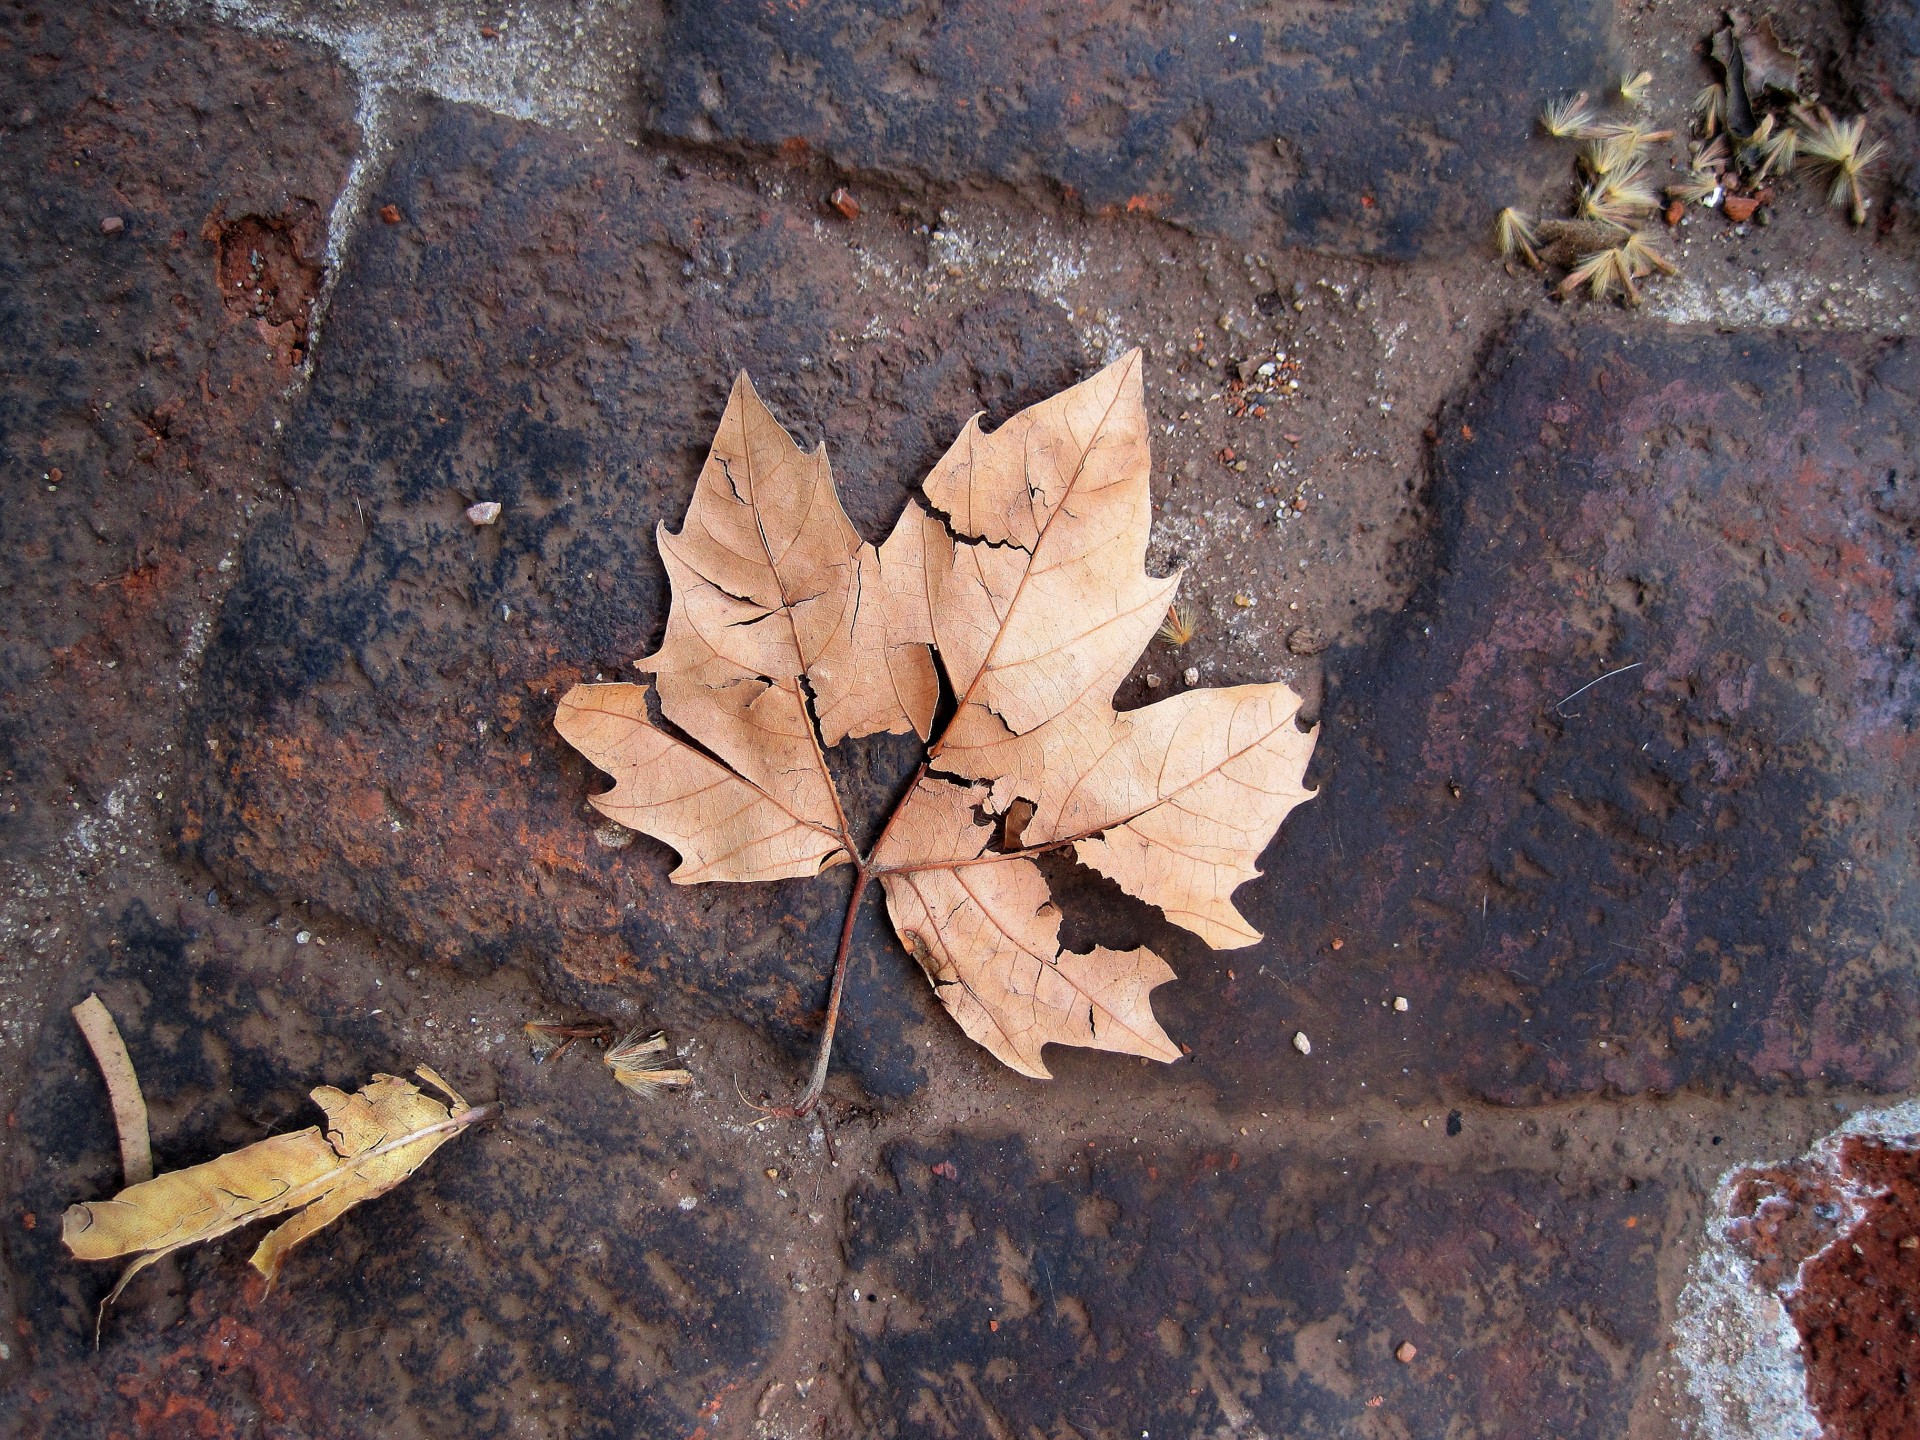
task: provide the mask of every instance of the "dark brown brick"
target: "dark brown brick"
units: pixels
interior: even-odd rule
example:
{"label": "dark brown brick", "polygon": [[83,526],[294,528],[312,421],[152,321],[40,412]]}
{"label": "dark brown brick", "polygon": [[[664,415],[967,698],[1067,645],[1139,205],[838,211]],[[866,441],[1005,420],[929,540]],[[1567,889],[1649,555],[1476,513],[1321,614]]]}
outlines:
{"label": "dark brown brick", "polygon": [[972,0],[940,6],[730,0],[677,13],[653,59],[651,122],[669,136],[770,154],[797,150],[922,191],[935,204],[957,188],[993,185],[1058,196],[1093,212],[1158,217],[1248,245],[1301,245],[1398,257],[1458,251],[1481,242],[1497,194],[1531,194],[1541,158],[1532,134],[1543,96],[1605,86],[1610,11],[1599,5],[1407,7],[1381,3],[1309,10],[1179,3],[1117,13],[1070,4]]}
{"label": "dark brown brick", "polygon": [[[1655,1265],[1666,1198],[1656,1187],[1563,1185],[1515,1171],[1465,1176],[1422,1167],[1251,1159],[1229,1148],[1181,1150],[1099,1142],[1046,1165],[1014,1136],[896,1146],[886,1173],[854,1195],[849,1220],[849,1281],[840,1314],[852,1336],[864,1426],[881,1437],[971,1433],[1112,1435],[1250,1433],[1312,1438],[1359,1434],[1604,1439],[1624,1433],[1637,1388],[1636,1359],[1660,1343]],[[1405,1364],[1394,1353],[1410,1340],[1418,1354]]]}
{"label": "dark brown brick", "polygon": [[[1920,721],[1919,358],[1910,343],[1854,337],[1672,335],[1528,319],[1493,350],[1478,389],[1442,414],[1433,461],[1425,584],[1372,647],[1331,653],[1313,800],[1290,817],[1241,903],[1269,939],[1250,951],[1215,954],[1170,937],[1184,982],[1163,991],[1169,1026],[1228,1094],[1279,1082],[1325,1098],[1478,1094],[1507,1101],[1701,1086],[1911,1088],[1920,997],[1914,737]],[[1310,1061],[1283,1047],[1296,1027],[1313,1039]]]}

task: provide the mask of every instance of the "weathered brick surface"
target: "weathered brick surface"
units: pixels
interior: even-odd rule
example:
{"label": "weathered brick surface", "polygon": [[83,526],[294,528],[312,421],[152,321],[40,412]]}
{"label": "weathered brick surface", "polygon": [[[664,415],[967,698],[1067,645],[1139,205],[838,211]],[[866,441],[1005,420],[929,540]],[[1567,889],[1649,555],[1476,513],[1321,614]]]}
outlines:
{"label": "weathered brick surface", "polygon": [[1610,10],[1591,3],[1525,7],[1374,4],[1320,9],[1172,4],[1117,13],[1069,4],[971,0],[955,5],[829,3],[794,6],[766,0],[728,0],[677,12],[654,59],[652,123],[670,136],[771,150],[803,144],[852,169],[888,175],[937,192],[989,183],[1064,193],[1092,210],[1153,214],[1243,243],[1308,245],[1391,257],[1460,250],[1481,240],[1491,209],[1532,191],[1540,155],[1529,143],[1542,96],[1603,85]]}
{"label": "weathered brick surface", "polygon": [[[1430,580],[1372,650],[1332,655],[1313,800],[1289,819],[1242,903],[1269,940],[1232,956],[1185,948],[1169,1022],[1228,1093],[1304,1084],[1316,1095],[1475,1093],[1507,1100],[1718,1085],[1903,1089],[1914,1082],[1920,892],[1915,887],[1920,528],[1920,359],[1911,345],[1856,337],[1662,335],[1528,320],[1496,346],[1478,390],[1441,415],[1431,494]],[[1305,1065],[1283,1047],[1296,1025],[1315,1042]]]}
{"label": "weathered brick surface", "polygon": [[1920,1404],[1908,1379],[1920,1362],[1920,1307],[1916,1307],[1920,1264],[1920,1153],[1914,1136],[1857,1134],[1827,1142],[1797,1161],[1752,1167],[1734,1175],[1726,1193],[1727,1240],[1750,1264],[1755,1285],[1779,1296],[1801,1338],[1808,1403],[1832,1440],[1897,1440],[1920,1428]]}
{"label": "weathered brick surface", "polygon": [[1419,1167],[1250,1160],[1233,1151],[1095,1144],[1049,1166],[1013,1136],[899,1145],[888,1154],[888,1171],[855,1195],[849,1219],[851,1284],[841,1315],[853,1335],[864,1422],[872,1435],[1261,1433],[1294,1437],[1615,1437],[1622,1433],[1660,1327],[1653,1277],[1666,1198],[1654,1187],[1568,1187],[1522,1173],[1465,1176]]}
{"label": "weathered brick surface", "polygon": [[[826,437],[855,522],[879,533],[971,411],[1028,402],[1079,376],[1085,359],[1058,309],[1025,294],[992,296],[903,323],[901,348],[827,361],[868,319],[853,252],[817,235],[810,207],[768,202],[748,188],[456,106],[434,105],[402,142],[377,198],[407,219],[365,231],[341,286],[328,350],[278,461],[294,502],[252,534],[241,579],[212,642],[190,752],[204,770],[184,830],[196,853],[236,881],[321,904],[470,971],[508,960],[557,965],[580,980],[639,982],[700,1014],[735,1013],[804,1043],[815,1022],[846,896],[846,872],[780,885],[679,888],[665,882],[671,854],[649,840],[608,850],[584,801],[595,780],[550,728],[556,696],[585,675],[615,676],[657,642],[666,602],[653,527],[678,523],[734,369],[750,362],[776,412],[808,438]],[[913,1084],[912,1026],[928,1011],[905,957],[876,929],[863,931],[845,1050],[853,1067],[883,1091]],[[915,757],[903,744],[846,746],[848,794],[870,814],[888,802]],[[479,498],[505,505],[498,525],[476,530],[462,512]]]}
{"label": "weathered brick surface", "polygon": [[[1304,1085],[1323,1098],[1474,1093],[1507,1099],[1704,1084],[1905,1084],[1913,1061],[1912,722],[1914,385],[1909,350],[1863,339],[1663,339],[1529,322],[1499,344],[1481,388],[1445,417],[1435,453],[1429,583],[1372,649],[1333,656],[1316,800],[1291,819],[1242,902],[1270,939],[1250,952],[1210,953],[1084,878],[1067,877],[1069,931],[1165,944],[1184,980],[1162,994],[1172,1027],[1223,1090]],[[1060,383],[1076,354],[1045,307],[1012,298],[927,323],[918,366],[812,362],[855,317],[847,251],[811,245],[812,220],[729,185],[437,106],[409,138],[384,193],[409,223],[370,230],[340,296],[341,348],[322,370],[281,461],[298,503],[260,528],[213,648],[193,755],[208,766],[185,833],[224,874],[319,902],[468,967],[537,957],[593,982],[638,973],[700,1013],[744,1010],[805,1041],[845,881],[683,890],[665,885],[659,847],[602,848],[580,810],[590,777],[551,737],[551,701],[573,678],[618,670],[652,644],[663,600],[650,528],[678,516],[684,482],[714,423],[713,373],[752,357],[782,413],[835,437],[851,509],[876,530],[966,410]],[[914,1029],[930,1012],[882,935],[864,930],[848,1052],[856,1072],[885,1092],[915,1084]],[[876,811],[898,782],[905,748],[881,746],[853,767],[852,793]],[[478,497],[506,503],[503,525],[476,532],[460,512]],[[1317,1042],[1304,1067],[1280,1041],[1298,1027]],[[1590,679],[1638,663],[1568,702]]]}
{"label": "weathered brick surface", "polygon": [[[198,662],[194,626],[260,490],[260,459],[287,386],[324,247],[324,223],[357,144],[353,87],[333,56],[316,48],[157,19],[134,6],[0,6],[0,470],[6,497],[0,515],[0,844],[20,854],[45,853],[70,821],[73,795],[101,805],[110,778],[175,738],[182,677]],[[257,249],[283,319],[255,315],[250,256]],[[237,224],[252,238],[237,248],[222,239]]]}
{"label": "weathered brick surface", "polygon": [[319,1119],[305,1092],[323,1082],[351,1089],[410,1060],[396,1011],[434,1018],[432,1063],[474,1103],[505,1100],[504,1117],[456,1138],[392,1193],[358,1207],[294,1252],[271,1292],[246,1264],[259,1228],[185,1251],[139,1276],[105,1321],[105,1347],[93,1351],[93,1314],[116,1268],[76,1264],[59,1243],[61,1211],[75,1199],[110,1196],[121,1182],[109,1111],[91,1059],[70,1023],[44,1026],[32,1065],[45,1078],[12,1113],[5,1251],[21,1324],[8,1338],[32,1367],[7,1405],[29,1398],[0,1429],[25,1436],[361,1437],[548,1433],[590,1437],[690,1434],[750,1383],[778,1335],[782,1301],[758,1241],[767,1191],[745,1158],[671,1106],[646,1107],[610,1081],[590,1051],[536,1071],[520,1035],[478,1032],[431,987],[376,987],[283,932],[268,940],[225,910],[196,908],[162,920],[137,905],[93,927],[91,973],[73,976],[76,993],[99,990],[115,1013],[152,1106],[156,1163],[169,1170]]}
{"label": "weathered brick surface", "polygon": [[1849,17],[1857,27],[1846,50],[1842,68],[1850,87],[1863,104],[1869,123],[1869,137],[1886,142],[1887,151],[1877,167],[1886,177],[1893,209],[1887,225],[1903,225],[1910,233],[1920,216],[1920,81],[1920,5],[1913,0],[1881,0]]}
{"label": "weathered brick surface", "polygon": [[[1004,414],[1087,373],[1076,332],[1151,339],[1170,365],[1155,433],[1255,351],[1213,332],[1245,250],[1299,244],[1387,257],[1460,251],[1456,268],[1363,266],[1353,297],[1432,284],[1431,334],[1471,336],[1492,303],[1465,246],[1548,152],[1527,135],[1539,99],[1599,78],[1604,7],[1221,12],[1174,5],[1091,26],[1058,7],[768,8],[734,1],[665,15],[640,151],[392,93],[390,165],[373,182],[307,390],[297,392],[327,215],[357,143],[353,85],[326,52],[128,6],[0,6],[0,464],[0,858],[29,878],[4,909],[0,1435],[1247,1434],[1465,1438],[1667,1434],[1651,1397],[1712,1148],[1838,1098],[1915,1083],[1914,672],[1920,615],[1920,370],[1910,346],[1869,337],[1662,332],[1645,318],[1526,321],[1493,339],[1484,377],[1436,420],[1414,600],[1361,647],[1329,651],[1315,801],[1293,816],[1240,900],[1268,940],[1215,954],[1054,856],[1069,943],[1154,944],[1180,971],[1157,1005],[1192,1058],[1171,1069],[1070,1051],[1047,1088],[1010,1079],[957,1039],[875,910],[861,919],[839,1062],[882,1106],[837,1088],[822,1131],[748,1123],[730,1082],[772,1083],[757,1037],[810,1046],[847,880],[676,890],[661,846],[596,839],[595,778],[550,730],[556,695],[652,648],[666,608],[652,526],[678,519],[735,366],[746,364],[803,439],[827,438],[855,521],[877,535],[968,413]],[[307,1089],[425,1060],[506,1113],[302,1248],[270,1294],[245,1269],[250,1235],[184,1253],[138,1280],[91,1349],[92,1308],[112,1277],[61,1252],[58,1214],[119,1180],[104,1095],[64,1008],[95,988],[121,1017],[170,1167],[311,1121]],[[1914,1168],[1905,1143],[1860,1143],[1834,1171],[1763,1167],[1738,1199],[1766,1285],[1826,1245],[1794,1303],[1817,1409],[1849,1434],[1901,1433]],[[695,1091],[651,1107],[615,1087],[588,1047],[536,1068],[518,1024],[577,1010],[690,1040]],[[1003,283],[1020,265],[942,266],[932,217],[951,204],[950,237],[1062,233],[1073,313]],[[1859,17],[1858,98],[1896,140],[1913,106],[1902,6]],[[1292,411],[1308,452],[1333,455],[1372,382],[1344,364]],[[1158,454],[1194,511],[1258,493],[1209,461],[1186,423]],[[178,844],[123,857],[87,838],[131,804],[176,812]],[[1311,324],[1315,257],[1283,255],[1250,313]],[[877,742],[844,757],[856,806],[883,810],[913,747]],[[1339,545],[1356,497],[1336,479],[1286,545]],[[1189,652],[1211,669],[1273,662],[1223,625]],[[835,166],[876,179],[855,222],[821,205]],[[1566,1100],[1557,1134],[1493,1106]],[[1142,210],[1247,246],[1200,244],[1135,218]],[[229,549],[240,578],[197,661]],[[1198,559],[1219,594],[1240,559],[1223,545]],[[506,506],[489,530],[462,518],[478,498]]]}

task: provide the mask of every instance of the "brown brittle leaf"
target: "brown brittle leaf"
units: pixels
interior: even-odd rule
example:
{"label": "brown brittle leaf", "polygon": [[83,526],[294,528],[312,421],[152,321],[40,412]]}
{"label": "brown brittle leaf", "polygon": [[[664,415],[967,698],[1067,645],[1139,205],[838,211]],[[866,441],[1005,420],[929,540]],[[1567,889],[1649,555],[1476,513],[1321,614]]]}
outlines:
{"label": "brown brittle leaf", "polygon": [[964,1032],[1022,1075],[1051,1078],[1040,1053],[1047,1042],[1086,1046],[1172,1061],[1180,1053],[1152,1015],[1147,993],[1173,976],[1172,970],[1152,951],[1067,953],[1058,944],[1060,918],[1038,866],[1030,859],[987,853],[994,826],[972,818],[985,790],[928,778],[911,792],[874,855],[894,925]]}
{"label": "brown brittle leaf", "polygon": [[[1296,724],[1300,700],[1281,683],[1189,692],[1130,713],[1114,710],[1113,694],[1167,615],[1181,577],[1152,578],[1143,565],[1151,522],[1149,444],[1138,351],[988,432],[972,419],[879,548],[861,541],[839,505],[824,452],[801,453],[740,377],[680,531],[658,534],[674,597],[663,644],[637,667],[656,676],[662,714],[686,740],[651,720],[645,685],[577,685],[559,704],[559,732],[617,783],[592,802],[611,818],[669,843],[681,854],[674,881],[782,879],[850,861],[857,874],[813,1082],[790,1114],[805,1114],[818,1096],[837,1012],[854,907],[870,879],[880,879],[895,928],[964,1032],[1020,1073],[1045,1078],[1044,1044],[1074,1044],[1173,1061],[1180,1054],[1153,1016],[1148,995],[1173,972],[1149,949],[1062,951],[1059,914],[1033,855],[1064,849],[1218,948],[1259,939],[1230,900],[1287,813],[1310,794],[1302,780],[1315,738]],[[911,729],[927,738],[941,694],[934,650],[951,690],[953,714],[869,857],[852,841],[825,756],[844,737]]]}
{"label": "brown brittle leaf", "polygon": [[[653,725],[647,715],[645,684],[576,685],[561,701],[554,721],[561,736],[618,782],[612,790],[593,797],[593,805],[611,819],[668,843],[683,856],[671,879],[678,883],[767,880],[812,875],[849,857],[831,802],[816,795],[794,796],[794,785],[762,787]],[[762,682],[763,695],[780,694]]]}
{"label": "brown brittle leaf", "polygon": [[905,520],[881,552],[859,538],[840,503],[823,446],[809,455],[796,446],[743,375],[737,379],[680,532],[659,528],[658,541],[672,584],[672,606],[661,650],[638,665],[660,677],[663,711],[742,771],[759,757],[730,753],[707,734],[704,695],[756,677],[795,697],[803,675],[819,698],[826,740],[913,729],[926,739],[937,695],[924,604],[888,604],[890,596],[911,596],[912,590],[887,586],[895,574],[908,585],[918,577],[917,537]]}
{"label": "brown brittle leaf", "polygon": [[1799,83],[1800,53],[1788,48],[1778,35],[1772,17],[1763,17],[1752,26],[1736,26],[1739,36],[1739,45],[1744,63],[1744,78],[1749,95],[1757,98],[1768,88],[1794,99],[1799,99]]}
{"label": "brown brittle leaf", "polygon": [[[959,710],[949,736],[990,714],[1015,733],[1027,733],[1090,697],[1108,699],[1163,622],[1180,580],[1148,577],[1143,564],[1150,527],[1150,455],[1137,351],[1078,385],[1022,412],[989,435],[973,419],[926,479],[924,490],[958,535],[947,554],[928,549],[927,569],[934,634]],[[949,743],[944,736],[931,753],[944,759]]]}

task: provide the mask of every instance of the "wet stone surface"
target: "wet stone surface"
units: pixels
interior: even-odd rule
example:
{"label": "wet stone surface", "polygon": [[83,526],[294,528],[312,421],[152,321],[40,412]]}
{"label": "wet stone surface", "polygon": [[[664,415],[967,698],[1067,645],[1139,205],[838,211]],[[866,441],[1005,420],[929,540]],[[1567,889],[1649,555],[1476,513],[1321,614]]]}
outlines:
{"label": "wet stone surface", "polygon": [[1160,5],[1122,25],[1073,5],[773,5],[761,0],[729,0],[678,13],[656,54],[650,122],[665,134],[774,152],[784,146],[821,151],[839,166],[932,187],[989,183],[1059,191],[1091,210],[1154,215],[1244,244],[1303,244],[1398,257],[1458,251],[1481,240],[1490,196],[1520,186],[1541,95],[1605,88],[1610,10],[1594,4],[1459,6],[1425,3],[1282,11],[1260,6]]}
{"label": "wet stone surface", "polygon": [[995,1434],[1218,1434],[1616,1437],[1624,1430],[1660,1320],[1652,1283],[1665,1199],[1653,1186],[1564,1189],[1537,1175],[1454,1175],[1432,1167],[1306,1167],[1281,1159],[1245,1161],[1238,1151],[1095,1144],[1045,1164],[1018,1138],[970,1138],[944,1145],[902,1144],[887,1152],[885,1172],[854,1194],[849,1217],[850,1284],[841,1314],[854,1339],[865,1433],[888,1436]]}
{"label": "wet stone surface", "polygon": [[1315,1046],[1306,1070],[1319,1094],[1352,1099],[1361,1080],[1395,1097],[1464,1091],[1512,1102],[1596,1092],[1665,1092],[1687,1085],[1908,1087],[1917,1053],[1914,724],[1920,707],[1916,455],[1920,450],[1920,359],[1909,345],[1868,340],[1644,335],[1526,320],[1493,351],[1478,389],[1441,414],[1433,467],[1431,578],[1373,648],[1333,653],[1313,801],[1294,814],[1265,859],[1281,882],[1248,886],[1242,903],[1269,939],[1255,950],[1190,960],[1202,996],[1232,966],[1231,1004],[1168,1026],[1180,1036],[1207,1035],[1200,1061],[1227,1091],[1265,1093],[1274,1037],[1304,1027]]}

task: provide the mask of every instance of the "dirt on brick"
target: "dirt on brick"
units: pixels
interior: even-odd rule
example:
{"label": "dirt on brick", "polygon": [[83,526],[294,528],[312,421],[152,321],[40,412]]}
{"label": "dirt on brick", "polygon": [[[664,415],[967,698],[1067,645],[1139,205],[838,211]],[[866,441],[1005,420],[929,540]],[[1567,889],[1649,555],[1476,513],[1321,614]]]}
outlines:
{"label": "dirt on brick", "polygon": [[[527,5],[434,28],[413,5],[0,6],[0,449],[0,1113],[0,1433],[10,1435],[1064,1435],[1671,1436],[1705,1432],[1670,1346],[1679,1296],[1732,1166],[1734,1228],[1770,1296],[1796,1277],[1808,1407],[1842,1436],[1903,1433],[1913,1174],[1900,1144],[1848,1141],[1843,1180],[1795,1161],[1845,1113],[1915,1088],[1916,364],[1911,166],[1890,162],[1858,232],[1799,180],[1748,226],[1697,208],[1664,235],[1683,268],[1636,312],[1552,300],[1546,280],[1487,255],[1478,231],[1497,205],[1565,206],[1573,153],[1530,132],[1543,94],[1653,66],[1652,119],[1684,126],[1711,7],[1559,5],[1497,24],[1390,3],[1342,16],[1141,6],[1094,32],[1057,7],[813,8],[790,37],[750,6],[726,26],[645,5]],[[1090,877],[1060,874],[1069,942],[1153,943],[1181,975],[1158,1002],[1191,1057],[1171,1068],[1071,1051],[1046,1087],[1004,1073],[956,1034],[873,909],[860,918],[835,1076],[816,1124],[768,1124],[751,1108],[798,1081],[817,1030],[844,881],[673,888],[667,852],[590,814],[595,777],[550,731],[555,696],[653,649],[665,610],[652,526],[677,521],[733,371],[743,365],[803,442],[826,441],[854,523],[875,537],[970,413],[991,422],[1142,346],[1155,451],[1153,570],[1185,569],[1194,638],[1153,644],[1120,693],[1127,707],[1200,683],[1288,679],[1323,728],[1312,803],[1292,818],[1242,899],[1268,940],[1212,953]],[[151,1101],[157,1158],[181,1166],[313,1118],[306,1091],[425,1061],[507,1115],[304,1247],[271,1293],[249,1277],[245,1236],[155,1266],[91,1334],[110,1277],[59,1250],[60,1211],[119,1183],[106,1098],[66,1014],[91,989],[118,1015]],[[1902,10],[1828,7],[1796,25],[1823,90],[1912,135]],[[527,1020],[665,1026],[694,1087],[642,1106],[586,1047],[538,1064]],[[915,758],[887,740],[848,748],[846,792],[881,813]],[[772,66],[782,83],[756,92],[713,75]],[[1036,28],[1063,58],[1030,86]]]}

